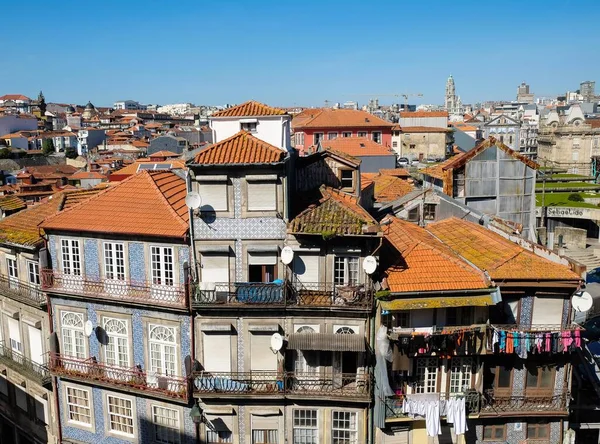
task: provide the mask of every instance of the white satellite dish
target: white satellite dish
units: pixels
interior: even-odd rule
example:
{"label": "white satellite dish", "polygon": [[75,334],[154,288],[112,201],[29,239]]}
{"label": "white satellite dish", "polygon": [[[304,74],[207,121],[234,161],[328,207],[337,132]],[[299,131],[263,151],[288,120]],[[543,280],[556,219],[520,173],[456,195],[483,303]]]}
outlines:
{"label": "white satellite dish", "polygon": [[89,337],[92,333],[94,329],[93,326],[92,322],[89,320],[88,319],[84,325],[84,333]]}
{"label": "white satellite dish", "polygon": [[369,275],[374,273],[377,268],[377,259],[373,256],[367,256],[363,261],[363,270]]}
{"label": "white satellite dish", "polygon": [[200,207],[201,205],[201,197],[197,192],[193,192],[193,191],[188,193],[185,199],[186,206],[191,209],[196,209]]}
{"label": "white satellite dish", "polygon": [[572,306],[575,311],[580,312],[586,312],[591,309],[593,303],[593,299],[590,293],[584,291],[575,294],[572,299]]}
{"label": "white satellite dish", "polygon": [[287,246],[286,246],[282,249],[281,254],[281,260],[285,265],[289,265],[293,260],[294,256],[294,252],[291,247]]}
{"label": "white satellite dish", "polygon": [[283,347],[283,343],[284,341],[282,336],[278,333],[274,333],[271,337],[271,348],[275,351],[279,351]]}

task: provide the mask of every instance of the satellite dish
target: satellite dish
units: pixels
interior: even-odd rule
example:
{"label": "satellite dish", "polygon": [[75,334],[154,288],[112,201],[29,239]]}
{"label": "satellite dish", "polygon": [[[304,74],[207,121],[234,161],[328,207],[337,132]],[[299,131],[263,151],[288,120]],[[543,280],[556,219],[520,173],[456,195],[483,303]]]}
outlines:
{"label": "satellite dish", "polygon": [[91,336],[92,333],[94,329],[93,326],[92,322],[89,320],[88,319],[84,325],[84,332],[88,337]]}
{"label": "satellite dish", "polygon": [[280,351],[283,346],[283,337],[278,333],[274,333],[271,337],[271,348],[276,351]]}
{"label": "satellite dish", "polygon": [[186,206],[191,209],[198,209],[201,205],[202,202],[201,197],[197,192],[192,192],[188,193],[185,199]]}
{"label": "satellite dish", "polygon": [[287,246],[286,246],[282,249],[281,254],[281,260],[285,265],[289,265],[292,261],[294,257],[294,252],[291,247]]}
{"label": "satellite dish", "polygon": [[377,268],[377,259],[373,256],[367,256],[363,261],[363,269],[366,273],[370,275],[374,273]]}
{"label": "satellite dish", "polygon": [[573,296],[572,301],[572,306],[576,312],[587,312],[591,308],[593,304],[593,300],[591,295],[587,292],[583,291],[584,292],[577,293]]}

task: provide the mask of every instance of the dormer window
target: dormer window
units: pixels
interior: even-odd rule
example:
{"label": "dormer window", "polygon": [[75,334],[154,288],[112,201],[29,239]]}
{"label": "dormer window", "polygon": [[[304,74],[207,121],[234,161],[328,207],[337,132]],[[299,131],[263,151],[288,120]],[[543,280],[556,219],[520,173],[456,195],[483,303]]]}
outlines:
{"label": "dormer window", "polygon": [[354,186],[354,174],[353,170],[347,169],[345,170],[341,170],[340,176],[340,180],[341,186],[342,189],[353,190]]}
{"label": "dormer window", "polygon": [[252,133],[256,133],[257,131],[257,127],[258,123],[256,119],[248,119],[244,120],[241,120],[240,124],[241,126],[241,130],[246,131]]}

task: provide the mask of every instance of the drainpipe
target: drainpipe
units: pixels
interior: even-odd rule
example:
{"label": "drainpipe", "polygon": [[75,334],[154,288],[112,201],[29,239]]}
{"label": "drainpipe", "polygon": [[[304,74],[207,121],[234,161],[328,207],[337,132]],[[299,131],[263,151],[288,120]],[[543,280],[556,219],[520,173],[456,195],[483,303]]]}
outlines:
{"label": "drainpipe", "polygon": [[[371,406],[368,411],[368,437],[367,444],[375,444],[374,439],[374,411],[373,413],[374,406],[374,402],[371,402]],[[374,350],[375,338],[375,318],[373,314],[373,306],[371,309],[370,330],[370,345],[372,350]],[[371,389],[374,393],[374,379],[372,379]]]}

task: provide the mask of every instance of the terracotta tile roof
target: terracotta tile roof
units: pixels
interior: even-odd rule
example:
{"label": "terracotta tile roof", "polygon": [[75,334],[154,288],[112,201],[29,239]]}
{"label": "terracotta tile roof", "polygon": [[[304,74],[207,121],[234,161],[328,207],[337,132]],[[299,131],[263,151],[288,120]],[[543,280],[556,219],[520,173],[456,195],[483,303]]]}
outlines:
{"label": "terracotta tile roof", "polygon": [[584,123],[590,124],[593,129],[596,128],[600,128],[600,118],[596,118],[594,119],[586,119],[586,122]]}
{"label": "terracotta tile roof", "polygon": [[97,194],[102,189],[91,189],[83,191],[64,191],[51,196],[43,202],[9,216],[0,221],[0,244],[14,244],[29,247],[35,247],[42,246],[44,242],[40,235],[39,225],[46,218],[60,211],[66,207],[66,203],[72,200],[80,200],[83,198],[87,199]]}
{"label": "terracotta tile roof", "polygon": [[369,227],[377,227],[374,231],[379,231],[377,223],[367,211],[359,205],[356,197],[332,188],[321,186],[320,190],[322,198],[316,203],[311,205],[295,217],[289,224],[289,229],[292,233],[315,234],[323,235],[325,238],[330,236],[359,235],[367,234],[365,230]]}
{"label": "terracotta tile roof", "polygon": [[214,113],[211,117],[244,117],[275,116],[288,114],[285,110],[268,106],[256,101],[249,101],[242,104]]}
{"label": "terracotta tile roof", "polygon": [[390,202],[406,195],[415,189],[413,184],[407,180],[392,176],[379,174],[373,178],[373,182],[375,183],[374,194],[375,201],[381,203],[386,202]]}
{"label": "terracotta tile roof", "polygon": [[255,164],[276,163],[282,162],[285,156],[285,152],[281,149],[253,136],[249,132],[241,131],[230,137],[208,147],[197,154],[194,160],[195,164],[228,165]]}
{"label": "terracotta tile roof", "polygon": [[322,148],[327,148],[350,155],[354,157],[369,156],[385,156],[394,155],[391,149],[366,138],[352,137],[338,137],[338,138],[321,142]]}
{"label": "terracotta tile roof", "polygon": [[307,109],[293,118],[292,125],[294,129],[313,128],[355,128],[359,127],[374,128],[391,128],[395,125],[365,111],[358,110],[322,108],[320,109]]}
{"label": "terracotta tile roof", "polygon": [[455,218],[451,218],[426,225],[427,229],[450,248],[480,269],[488,272],[493,280],[577,280],[581,278],[566,266],[554,263],[537,255],[491,231],[477,224]]}
{"label": "terracotta tile roof", "polygon": [[71,180],[94,179],[99,179],[103,180],[107,177],[97,172],[92,172],[82,171],[77,173],[75,173],[67,179]]}
{"label": "terracotta tile roof", "polygon": [[379,175],[379,173],[361,173],[361,189],[364,189],[373,183],[375,177]]}
{"label": "terracotta tile roof", "polygon": [[455,161],[457,157],[460,157],[467,153],[454,154],[455,155],[436,165],[419,170],[420,173],[433,177],[440,180],[444,180],[444,169],[449,165]]}
{"label": "terracotta tile roof", "polygon": [[484,140],[476,146],[462,155],[451,157],[452,161],[444,166],[444,170],[457,168],[462,166],[471,159],[486,149],[494,145],[515,159],[519,160],[531,168],[535,169],[539,169],[539,164],[525,156],[513,150],[498,140],[493,137],[489,137],[488,139]]}
{"label": "terracotta tile roof", "polygon": [[447,111],[412,111],[414,112],[406,111],[400,111],[400,118],[409,118],[440,117],[448,117],[449,115]]}
{"label": "terracotta tile roof", "polygon": [[434,127],[422,126],[402,126],[401,131],[404,133],[446,133],[452,131],[451,129],[447,128]]}
{"label": "terracotta tile roof", "polygon": [[64,199],[61,210],[69,209],[82,202],[96,195],[101,191],[109,187],[111,185],[104,183],[88,189],[84,189],[70,188],[78,191],[69,191],[64,193]]}
{"label": "terracotta tile roof", "polygon": [[183,237],[188,229],[188,211],[185,205],[186,189],[185,181],[172,172],[149,172],[145,171],[105,190],[94,197],[45,220],[40,226],[46,231],[52,230],[105,233],[112,233],[124,235],[137,235],[157,237]]}
{"label": "terracotta tile roof", "polygon": [[163,151],[159,151],[148,156],[150,159],[158,157],[174,157],[176,158],[180,156],[179,154],[166,150],[161,150]]}
{"label": "terracotta tile roof", "polygon": [[155,161],[147,159],[139,159],[134,162],[110,174],[110,180],[123,180],[129,176],[137,174],[139,170],[140,165],[145,164],[169,164],[171,169],[185,169],[185,164],[184,160],[180,159],[170,159],[163,161]]}
{"label": "terracotta tile roof", "polygon": [[18,100],[26,101],[30,101],[31,99],[24,95],[20,94],[9,94],[1,96],[0,97],[0,101],[5,101],[9,100],[13,101]]}
{"label": "terracotta tile roof", "polygon": [[379,172],[380,174],[404,178],[408,178],[411,176],[410,175],[409,171],[403,168],[396,168],[392,169],[380,169]]}
{"label": "terracotta tile roof", "polygon": [[26,203],[18,197],[9,195],[10,196],[0,197],[0,209],[4,211],[10,211],[23,209],[27,207]]}
{"label": "terracotta tile roof", "polygon": [[423,228],[409,222],[398,219],[394,217],[389,217],[390,223],[384,227],[384,237],[400,254],[399,259],[387,269],[387,284],[392,292],[436,291],[453,290],[484,289],[490,287],[491,283],[482,272],[462,259],[450,249]]}

